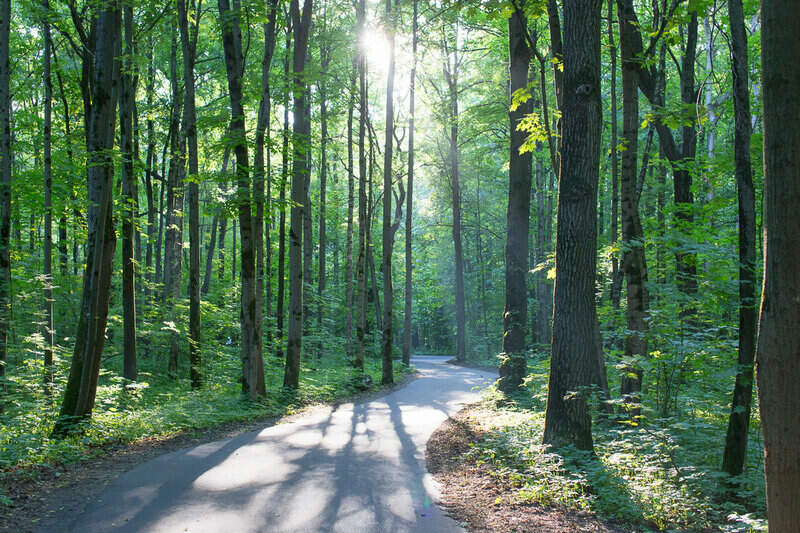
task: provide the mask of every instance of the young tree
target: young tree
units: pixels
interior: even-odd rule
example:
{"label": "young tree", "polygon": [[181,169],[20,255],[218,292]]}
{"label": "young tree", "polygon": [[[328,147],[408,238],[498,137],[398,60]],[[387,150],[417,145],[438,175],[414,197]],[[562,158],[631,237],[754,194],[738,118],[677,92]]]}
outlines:
{"label": "young tree", "polygon": [[764,200],[765,245],[764,276],[757,346],[757,379],[764,447],[768,518],[770,530],[779,533],[796,531],[800,501],[800,462],[797,455],[800,448],[800,396],[797,389],[800,378],[800,307],[796,301],[800,290],[800,234],[797,230],[797,214],[789,206],[800,205],[800,98],[796,95],[800,82],[800,64],[796,60],[800,52],[800,11],[792,0],[763,0],[761,26],[765,187]]}
{"label": "young tree", "polygon": [[558,196],[552,356],[545,421],[544,442],[555,447],[572,444],[581,449],[592,449],[591,420],[583,388],[597,382],[598,365],[597,320],[594,292],[594,281],[596,270],[596,211],[602,119],[600,73],[600,0],[564,0],[564,90],[561,149],[561,168]]}
{"label": "young tree", "polygon": [[313,5],[313,0],[305,0],[301,13],[298,0],[292,0],[290,6],[294,38],[292,87],[294,95],[293,168],[291,197],[293,204],[291,209],[290,228],[290,287],[289,328],[284,379],[284,385],[296,388],[299,384],[300,360],[302,349],[303,311],[303,261],[302,250],[304,209],[309,208],[306,204],[306,184],[310,171],[310,150],[308,146],[310,139],[310,116],[307,112],[308,95],[305,68]]}
{"label": "young tree", "polygon": [[92,61],[91,98],[85,101],[85,112],[87,124],[87,175],[89,202],[87,216],[88,234],[80,316],[70,372],[59,416],[53,431],[53,436],[62,437],[74,429],[76,421],[90,416],[94,405],[105,334],[116,240],[112,216],[113,171],[114,167],[111,152],[114,143],[115,115],[117,100],[119,64],[115,59],[121,37],[119,7],[117,1],[103,3],[93,22],[93,53],[86,56]]}
{"label": "young tree", "polygon": [[527,19],[522,11],[523,4],[509,17],[510,91],[509,125],[510,129],[509,178],[505,255],[505,307],[503,317],[503,333],[502,358],[499,369],[500,378],[499,389],[509,396],[519,388],[526,374],[526,351],[527,293],[526,280],[528,269],[528,253],[532,158],[530,152],[520,153],[527,134],[518,128],[520,120],[532,112],[532,105],[518,93],[527,89],[531,52],[528,40]]}

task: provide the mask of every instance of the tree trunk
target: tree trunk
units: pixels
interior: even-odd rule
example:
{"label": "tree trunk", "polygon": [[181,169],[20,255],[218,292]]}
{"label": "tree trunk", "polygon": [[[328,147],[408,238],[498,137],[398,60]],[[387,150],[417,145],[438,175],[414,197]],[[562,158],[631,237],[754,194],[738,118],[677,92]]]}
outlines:
{"label": "tree trunk", "polygon": [[[289,96],[290,92],[288,88],[285,90],[283,125],[282,166],[282,174],[279,201],[281,208],[279,218],[278,281],[277,279],[278,288],[276,316],[276,329],[277,343],[276,354],[279,359],[284,359],[283,342],[285,307],[285,290],[286,286],[285,278],[286,240],[286,187],[289,175]],[[289,58],[291,27],[287,23],[286,34],[286,52],[284,58],[284,79],[289,79]]]}
{"label": "tree trunk", "polygon": [[[354,161],[353,138],[353,118],[355,103],[356,79],[356,70],[355,65],[350,74],[350,89],[347,122],[347,155],[348,173],[347,220],[345,262],[345,324],[346,350],[349,355],[353,350],[353,291],[353,244],[354,187]],[[354,58],[354,64],[358,60]]]}
{"label": "tree trunk", "polygon": [[[618,240],[619,202],[619,175],[617,146],[618,148],[618,135],[616,78],[617,68],[617,48],[614,40],[613,21],[614,10],[613,6],[615,0],[608,0],[608,34],[610,65],[611,132],[611,147],[610,151],[611,165],[612,195],[611,205],[610,238],[612,247],[616,246]],[[611,259],[612,269],[610,298],[613,309],[619,309],[622,280],[623,275],[619,267],[619,253],[613,252]]]}
{"label": "tree trunk", "polygon": [[243,69],[243,61],[239,20],[239,1],[235,0],[232,10],[228,0],[218,0],[220,18],[228,23],[222,25],[226,70],[231,106],[230,134],[234,141],[233,148],[236,159],[237,193],[237,201],[241,242],[241,336],[242,390],[252,401],[266,396],[263,365],[261,323],[261,298],[257,293],[255,239],[251,209],[250,178],[241,80]]}
{"label": "tree trunk", "polygon": [[788,0],[763,0],[761,11],[761,30],[765,190],[764,197],[765,242],[764,275],[756,359],[759,403],[764,441],[767,511],[770,531],[777,533],[796,532],[800,505],[800,395],[797,388],[800,378],[800,309],[796,298],[800,291],[800,234],[797,230],[797,214],[791,207],[800,204],[800,102],[797,91],[800,84],[800,64],[796,60],[800,53],[800,13],[795,2]]}
{"label": "tree trunk", "polygon": [[[626,360],[643,360],[647,355],[647,343],[645,336],[647,329],[648,297],[646,264],[643,232],[638,212],[637,175],[639,115],[638,92],[638,69],[631,64],[639,59],[632,55],[631,38],[621,37],[623,117],[623,134],[625,149],[622,154],[621,184],[622,246],[622,262],[627,291],[625,353]],[[640,365],[635,362],[631,365],[625,365],[622,370],[620,392],[624,400],[634,406],[631,410],[632,418],[638,417],[643,373]],[[627,36],[631,32],[638,31],[624,15],[620,13],[620,33]]]}
{"label": "tree trunk", "polygon": [[519,121],[532,112],[531,100],[524,103],[514,102],[514,92],[527,89],[531,52],[526,35],[528,31],[527,19],[519,9],[509,18],[510,94],[511,107],[509,113],[510,137],[510,153],[506,243],[505,248],[505,306],[503,318],[504,333],[499,371],[499,389],[508,396],[518,390],[526,374],[526,335],[528,294],[526,280],[528,269],[528,257],[532,159],[530,152],[522,154],[520,150],[526,140],[526,133],[518,129]]}
{"label": "tree trunk", "polygon": [[304,219],[304,209],[308,209],[306,194],[306,185],[310,170],[310,162],[308,144],[310,140],[310,118],[306,110],[308,103],[308,93],[305,78],[305,67],[313,4],[313,0],[305,0],[301,14],[299,0],[291,0],[290,9],[294,35],[293,72],[292,80],[294,95],[293,161],[291,198],[294,204],[291,209],[290,230],[290,287],[289,328],[284,379],[284,386],[295,388],[299,385],[300,361],[302,350],[303,316],[303,261],[302,248]]}
{"label": "tree trunk", "polygon": [[[326,222],[327,156],[328,124],[327,97],[327,87],[326,80],[330,58],[330,45],[323,45],[320,49],[321,72],[319,85],[321,133],[320,160],[320,186],[319,209],[319,246],[317,298],[317,335],[322,336],[324,302],[323,295],[326,288]],[[322,357],[322,342],[316,347],[318,359]]]}
{"label": "tree trunk", "polygon": [[[367,171],[367,161],[365,147],[365,138],[367,126],[368,102],[366,79],[366,55],[363,49],[359,48],[358,64],[359,80],[359,193],[358,209],[359,229],[359,244],[357,264],[357,316],[356,335],[357,339],[356,356],[353,362],[355,368],[363,372],[365,355],[366,314],[367,292],[366,270],[367,234],[369,225],[368,218],[368,201],[366,193]],[[357,11],[358,32],[364,31],[365,23],[365,0],[359,0]]]}
{"label": "tree trunk", "polygon": [[154,121],[150,112],[153,106],[155,87],[155,74],[153,60],[153,44],[151,36],[147,53],[148,65],[146,87],[146,99],[148,112],[146,125],[147,133],[147,149],[145,175],[145,185],[148,210],[147,219],[147,241],[145,249],[145,300],[149,306],[152,302],[152,287],[155,281],[153,270],[153,245],[156,237],[155,232],[155,214],[154,191],[153,187],[155,160],[155,142]]}
{"label": "tree trunk", "polygon": [[755,198],[750,157],[751,120],[750,113],[750,98],[748,80],[748,48],[741,0],[729,0],[728,4],[732,47],[732,63],[735,130],[734,149],[739,210],[739,326],[738,365],[722,464],[723,470],[733,477],[742,473],[745,460],[752,398],[753,370],[756,337],[755,278],[756,249],[755,244]]}
{"label": "tree trunk", "polygon": [[413,267],[412,248],[413,233],[412,228],[413,198],[415,146],[414,142],[415,128],[415,86],[416,78],[418,38],[417,34],[418,24],[418,11],[417,0],[413,0],[412,41],[412,65],[409,82],[409,134],[408,157],[408,172],[405,225],[405,269],[404,320],[402,358],[404,364],[409,365],[412,348],[411,341],[413,291],[412,282]]}
{"label": "tree trunk", "polygon": [[121,213],[122,225],[122,280],[123,326],[124,337],[123,346],[123,377],[134,381],[137,377],[135,280],[134,233],[136,211],[135,206],[137,202],[134,193],[135,186],[133,142],[133,119],[135,92],[133,72],[133,8],[127,3],[123,8],[124,44],[121,75],[121,87],[119,103],[120,139],[123,208]]}
{"label": "tree trunk", "polygon": [[[51,139],[52,107],[51,52],[51,36],[49,20],[50,15],[49,0],[43,0],[43,32],[44,40],[43,63],[43,79],[45,91],[44,102],[43,146],[44,156],[43,166],[44,188],[44,254],[43,263],[44,285],[44,303],[45,321],[43,332],[45,342],[44,359],[44,381],[48,395],[53,382],[53,357],[54,335],[52,259],[52,149]],[[66,268],[62,261],[62,271]]]}
{"label": "tree trunk", "polygon": [[[187,8],[186,0],[178,0],[177,5],[183,56],[183,70],[185,97],[183,123],[188,150],[189,178],[188,182],[189,208],[190,273],[188,288],[190,304],[189,332],[190,378],[192,388],[199,388],[202,382],[201,363],[200,257],[199,204],[199,174],[195,100],[195,84],[194,67],[201,12],[197,9],[194,0],[191,0]],[[190,34],[190,16],[195,30]]]}
{"label": "tree trunk", "polygon": [[[59,416],[53,431],[54,437],[63,437],[76,428],[75,423],[90,416],[94,405],[104,342],[114,255],[116,241],[112,215],[113,172],[114,168],[111,152],[113,148],[119,67],[115,57],[119,55],[120,43],[120,23],[119,6],[115,1],[104,4],[93,24],[97,26],[94,32],[93,53],[86,56],[93,62],[91,96],[85,111],[87,118],[87,151],[88,157],[87,174],[89,205],[87,216],[88,236],[80,316],[71,368]],[[0,63],[7,64],[3,59],[0,50]]]}
{"label": "tree trunk", "polygon": [[592,450],[591,420],[585,396],[579,389],[596,382],[598,354],[594,280],[596,272],[596,211],[602,119],[600,72],[600,0],[564,0],[564,95],[562,124],[561,163],[557,217],[556,258],[556,277],[554,295],[553,342],[544,435],[544,442],[557,448],[571,443],[579,449]]}

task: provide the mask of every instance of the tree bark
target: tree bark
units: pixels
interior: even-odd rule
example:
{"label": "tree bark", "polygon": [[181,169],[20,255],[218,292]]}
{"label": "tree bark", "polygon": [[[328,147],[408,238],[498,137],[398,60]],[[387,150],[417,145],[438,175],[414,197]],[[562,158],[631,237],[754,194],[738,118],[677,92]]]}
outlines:
{"label": "tree bark", "polygon": [[310,170],[310,162],[308,144],[310,140],[310,125],[309,116],[306,110],[308,94],[305,78],[305,67],[313,4],[313,0],[305,0],[301,14],[299,0],[291,0],[290,11],[294,35],[293,68],[292,82],[294,94],[293,162],[291,198],[294,204],[291,209],[290,230],[289,238],[290,242],[290,288],[289,327],[284,378],[284,386],[296,388],[299,384],[300,361],[302,350],[303,316],[303,258],[302,254],[304,215],[304,209],[308,208],[306,196],[306,185]]}
{"label": "tree bark", "polygon": [[412,246],[413,235],[412,226],[414,176],[415,152],[415,91],[417,60],[418,31],[418,9],[417,0],[413,0],[412,39],[412,65],[409,82],[409,134],[408,157],[408,171],[405,228],[405,269],[404,320],[402,358],[404,364],[409,365],[412,348],[411,340],[413,292],[412,279],[413,269]]}
{"label": "tree bark", "polygon": [[[4,379],[6,371],[11,312],[10,230],[12,174],[12,150],[10,124],[11,101],[10,96],[10,31],[11,1],[0,5],[0,379]],[[0,413],[4,411],[5,396],[5,386],[0,382]]]}
{"label": "tree bark", "polygon": [[[195,85],[194,68],[201,13],[200,6],[203,0],[198,0],[197,4],[191,0],[187,8],[186,0],[178,0],[177,5],[183,56],[183,70],[185,97],[183,122],[188,151],[189,174],[188,178],[190,262],[189,293],[190,307],[189,330],[190,379],[192,388],[200,388],[202,381],[201,360],[200,260],[199,173],[195,101]],[[193,33],[190,27],[190,16],[193,24]]]}
{"label": "tree bark", "polygon": [[[326,78],[329,74],[328,69],[331,54],[330,45],[326,44],[320,47],[321,77],[319,82],[321,143],[320,148],[320,185],[319,208],[319,237],[317,303],[317,332],[318,336],[323,336],[323,315],[324,307],[323,296],[326,289],[326,224],[327,162],[328,121],[327,96],[327,87]],[[318,359],[322,357],[322,344],[321,341],[316,347]]]}
{"label": "tree bark", "polygon": [[[281,186],[279,196],[279,203],[281,207],[279,218],[278,280],[278,287],[276,317],[276,329],[277,343],[276,354],[279,359],[284,359],[283,341],[285,306],[285,290],[286,286],[285,278],[286,240],[286,187],[289,175],[289,90],[287,87],[284,102],[282,160],[282,171]],[[289,52],[291,45],[291,25],[287,23],[286,32],[286,52],[284,58],[284,79],[289,79]]]}
{"label": "tree bark", "polygon": [[750,156],[751,127],[747,35],[745,30],[742,4],[741,0],[728,0],[731,37],[734,110],[735,114],[734,152],[739,212],[739,331],[738,364],[722,465],[723,470],[732,476],[742,474],[746,453],[752,397],[753,371],[756,338],[755,275],[756,248],[755,243],[755,197]]}
{"label": "tree bark", "polygon": [[519,122],[533,111],[530,99],[525,103],[514,102],[514,92],[527,89],[531,52],[527,37],[527,20],[521,10],[516,10],[509,19],[510,87],[510,97],[509,124],[510,128],[509,181],[505,254],[505,306],[503,318],[504,331],[501,357],[499,389],[506,395],[510,395],[519,389],[526,374],[526,336],[528,295],[526,279],[528,270],[528,257],[532,159],[530,152],[519,153],[526,139],[526,133],[518,129]]}
{"label": "tree bark", "polygon": [[[614,39],[613,22],[614,8],[614,0],[608,0],[608,34],[610,65],[611,134],[611,146],[610,151],[612,188],[610,234],[610,239],[612,247],[616,246],[618,240],[619,214],[619,196],[618,137],[617,102],[617,49]],[[621,289],[623,274],[620,270],[618,253],[613,252],[611,259],[612,266],[610,300],[614,309],[619,309]]]}
{"label": "tree bark", "polygon": [[[52,145],[51,141],[52,107],[51,52],[52,45],[49,19],[51,15],[48,0],[43,0],[43,35],[44,39],[43,62],[43,79],[45,91],[44,100],[43,148],[44,155],[43,166],[44,188],[44,244],[43,248],[44,302],[45,321],[43,332],[45,342],[44,359],[44,381],[48,395],[53,382],[53,358],[54,336],[52,258]],[[62,272],[65,267],[62,261]]]}
{"label": "tree bark", "polygon": [[[80,316],[70,372],[59,416],[53,431],[53,437],[63,437],[75,429],[77,422],[90,416],[94,405],[104,342],[114,255],[116,241],[112,215],[113,172],[114,168],[111,152],[113,147],[119,72],[119,65],[115,59],[120,50],[120,16],[118,2],[106,2],[94,20],[93,54],[86,54],[93,61],[91,91],[91,98],[86,101],[88,166],[87,175],[89,206],[87,214],[88,236]],[[0,50],[0,63],[4,63],[2,54]]]}
{"label": "tree bark", "polygon": [[[353,362],[355,368],[364,371],[366,322],[367,285],[366,270],[367,234],[369,225],[368,216],[368,201],[366,193],[367,173],[367,160],[365,146],[365,137],[367,128],[368,98],[366,80],[366,55],[363,49],[359,48],[358,64],[359,80],[359,187],[358,215],[359,225],[359,244],[357,264],[357,295],[356,356]],[[365,0],[359,0],[357,8],[357,21],[359,33],[363,31],[365,26]]]}
{"label": "tree bark", "polygon": [[765,191],[764,198],[765,249],[763,286],[756,357],[758,390],[764,445],[768,521],[771,532],[784,533],[796,531],[800,506],[800,395],[797,388],[800,378],[800,309],[796,298],[800,291],[800,234],[797,230],[797,213],[791,208],[800,204],[800,96],[797,89],[800,84],[800,64],[796,60],[800,53],[800,13],[795,2],[788,0],[763,0],[761,7],[761,30]]}
{"label": "tree bark", "polygon": [[348,174],[347,219],[345,260],[345,332],[347,353],[353,353],[353,302],[354,298],[353,281],[353,253],[354,209],[355,205],[354,192],[355,171],[354,166],[353,133],[353,118],[355,103],[357,58],[353,57],[354,64],[350,74],[350,88],[347,121],[347,154]]}
{"label": "tree bark", "polygon": [[218,0],[220,18],[225,22],[222,26],[222,33],[229,93],[231,104],[231,118],[230,131],[236,162],[237,190],[237,201],[241,242],[241,338],[242,390],[252,401],[266,396],[264,378],[262,347],[260,295],[257,294],[255,240],[251,210],[250,178],[241,79],[243,71],[243,61],[239,20],[239,2],[235,0],[232,10],[228,0]]}
{"label": "tree bark", "polygon": [[133,70],[133,10],[131,4],[126,4],[123,8],[124,46],[122,59],[121,86],[119,104],[121,166],[123,207],[121,216],[122,226],[122,280],[123,326],[124,339],[123,344],[123,376],[130,380],[137,380],[137,358],[135,281],[134,232],[137,200],[134,195],[135,187],[133,140],[133,117],[135,93]]}
{"label": "tree bark", "polygon": [[558,194],[556,252],[556,277],[554,293],[553,342],[544,435],[544,442],[557,448],[567,444],[586,450],[592,449],[591,420],[583,388],[597,382],[597,318],[594,293],[594,281],[596,270],[596,211],[602,119],[600,73],[600,0],[564,0],[564,91],[561,152],[561,170]]}

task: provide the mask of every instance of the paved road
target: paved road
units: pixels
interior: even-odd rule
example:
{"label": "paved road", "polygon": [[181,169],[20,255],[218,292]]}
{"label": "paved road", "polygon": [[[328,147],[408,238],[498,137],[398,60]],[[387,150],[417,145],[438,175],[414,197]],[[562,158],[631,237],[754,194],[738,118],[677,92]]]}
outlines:
{"label": "paved road", "polygon": [[67,530],[84,533],[135,532],[243,533],[248,532],[449,532],[462,531],[456,522],[445,516],[436,504],[436,486],[425,469],[424,458],[425,442],[446,417],[477,397],[477,388],[493,378],[489,373],[447,365],[440,357],[416,357],[412,362],[422,376],[401,389],[373,401],[317,409],[297,420],[224,440],[169,454],[143,464],[116,479]]}

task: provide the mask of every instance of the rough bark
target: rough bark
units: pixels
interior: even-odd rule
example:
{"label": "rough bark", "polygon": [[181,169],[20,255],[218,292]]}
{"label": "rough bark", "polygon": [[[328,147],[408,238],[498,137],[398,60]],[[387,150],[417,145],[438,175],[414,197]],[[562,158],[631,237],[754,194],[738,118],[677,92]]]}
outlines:
{"label": "rough bark", "polygon": [[742,473],[745,460],[752,398],[753,378],[753,364],[755,353],[756,329],[755,286],[756,235],[755,222],[755,201],[750,154],[751,121],[748,76],[748,51],[742,4],[741,0],[728,0],[732,56],[733,92],[735,117],[734,150],[739,216],[739,331],[738,364],[722,465],[722,469],[733,477]]}
{"label": "rough bark", "polygon": [[294,37],[292,85],[294,94],[293,158],[291,198],[294,204],[291,209],[289,240],[290,244],[289,258],[290,280],[289,326],[284,377],[284,386],[296,388],[299,384],[300,361],[302,350],[303,316],[303,262],[302,249],[304,217],[304,210],[306,206],[306,185],[310,170],[310,161],[308,145],[310,138],[310,126],[309,115],[306,110],[308,96],[305,75],[306,58],[313,5],[313,0],[305,0],[301,14],[299,0],[292,0],[290,6]]}
{"label": "rough bark", "polygon": [[[43,61],[43,79],[45,91],[44,100],[43,147],[44,209],[44,240],[43,247],[44,301],[45,322],[43,332],[45,342],[44,357],[44,380],[48,394],[53,381],[53,357],[54,335],[52,261],[52,165],[52,147],[51,136],[52,114],[51,45],[52,47],[49,19],[51,15],[48,0],[43,0],[43,36],[44,40]],[[62,261],[62,270],[66,267]]]}
{"label": "rough bark", "polygon": [[596,382],[598,354],[594,281],[596,269],[596,211],[602,119],[600,73],[600,0],[564,0],[564,91],[561,152],[561,169],[558,194],[556,252],[556,277],[554,293],[553,342],[544,435],[544,442],[555,447],[571,444],[580,449],[592,449],[591,419],[583,389]]}
{"label": "rough bark", "polygon": [[531,100],[515,106],[513,101],[515,92],[527,88],[531,51],[526,36],[527,30],[527,19],[518,9],[509,19],[510,87],[511,108],[509,112],[510,139],[509,182],[505,255],[505,307],[503,317],[503,342],[499,372],[500,376],[499,389],[508,396],[518,390],[526,374],[526,337],[528,296],[526,279],[528,270],[528,258],[532,160],[530,152],[519,153],[526,139],[526,133],[518,129],[519,121],[532,112]]}
{"label": "rough bark", "polygon": [[[120,25],[119,5],[115,2],[107,2],[94,21],[93,63],[90,101],[86,101],[88,162],[87,175],[89,206],[87,213],[88,236],[80,315],[70,372],[59,416],[53,431],[53,436],[62,437],[76,428],[76,422],[89,417],[94,405],[104,341],[116,240],[112,216],[113,166],[111,151],[114,142],[115,110],[117,101],[119,67],[114,58],[119,55]],[[0,63],[4,62],[0,51]]]}
{"label": "rough bark", "polygon": [[765,252],[763,286],[756,355],[758,391],[764,446],[768,520],[770,532],[785,533],[796,531],[800,506],[800,395],[797,388],[800,378],[800,310],[796,297],[800,292],[800,234],[797,230],[797,213],[790,207],[800,205],[800,95],[797,90],[800,85],[800,64],[796,61],[800,54],[800,11],[793,0],[763,0],[761,12],[762,26],[761,30],[765,191],[764,196]]}
{"label": "rough bark", "polygon": [[[625,149],[622,154],[621,183],[622,262],[626,285],[627,303],[625,313],[626,318],[625,357],[629,360],[641,360],[647,356],[647,343],[645,336],[647,329],[647,317],[649,302],[643,232],[638,212],[637,175],[639,119],[638,88],[638,70],[633,64],[637,59],[632,55],[631,38],[621,37],[623,120],[623,136]],[[635,364],[623,366],[620,389],[623,399],[634,406],[631,410],[632,417],[638,416],[643,373],[640,365]],[[637,29],[631,25],[630,19],[620,16],[620,33],[626,36]]]}
{"label": "rough bark", "polygon": [[243,61],[239,20],[239,3],[235,0],[232,10],[228,0],[219,0],[218,4],[220,16],[223,21],[222,32],[226,69],[231,106],[231,115],[230,134],[236,159],[237,201],[241,247],[241,338],[242,390],[252,401],[266,396],[264,378],[262,347],[260,295],[256,293],[256,257],[253,218],[251,214],[250,176],[241,82]]}

